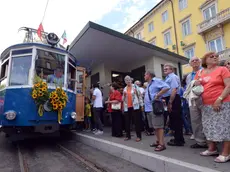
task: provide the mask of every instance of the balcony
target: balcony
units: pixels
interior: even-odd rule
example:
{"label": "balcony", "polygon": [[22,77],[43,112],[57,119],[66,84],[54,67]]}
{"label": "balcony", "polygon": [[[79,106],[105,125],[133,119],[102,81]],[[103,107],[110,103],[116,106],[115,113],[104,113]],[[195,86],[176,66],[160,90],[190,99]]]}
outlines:
{"label": "balcony", "polygon": [[214,27],[220,25],[218,24],[223,24],[230,21],[230,8],[228,8],[224,10],[219,13],[215,16],[209,19],[204,21],[201,23],[197,25],[198,29],[198,34],[203,34],[203,33],[208,31]]}
{"label": "balcony", "polygon": [[224,50],[218,53],[219,55],[219,59],[220,61],[225,60],[230,60],[230,48],[225,50]]}

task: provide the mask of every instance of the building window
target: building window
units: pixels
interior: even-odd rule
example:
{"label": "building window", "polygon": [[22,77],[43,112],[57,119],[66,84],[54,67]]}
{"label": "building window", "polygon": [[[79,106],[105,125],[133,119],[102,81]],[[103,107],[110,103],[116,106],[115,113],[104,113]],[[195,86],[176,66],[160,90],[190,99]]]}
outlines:
{"label": "building window", "polygon": [[187,8],[187,0],[179,0],[179,9],[182,10],[186,8]]}
{"label": "building window", "polygon": [[214,40],[212,40],[208,42],[208,46],[210,51],[219,52],[224,50],[223,46],[223,42],[222,37],[220,37]]}
{"label": "building window", "polygon": [[183,36],[187,36],[187,35],[191,34],[191,27],[190,20],[186,20],[186,21],[182,23],[182,30]]}
{"label": "building window", "polygon": [[168,19],[168,11],[166,11],[162,13],[162,22],[165,23]]}
{"label": "building window", "polygon": [[165,33],[164,34],[164,45],[167,46],[172,44],[170,31],[169,31]]}
{"label": "building window", "polygon": [[139,34],[136,34],[136,38],[140,40],[141,40],[141,33],[137,33]]}
{"label": "building window", "polygon": [[195,52],[194,53],[195,50],[193,46],[192,48],[190,48],[184,51],[185,57],[188,57],[186,58],[191,59],[193,56],[194,58]]}
{"label": "building window", "polygon": [[154,27],[153,22],[152,22],[148,24],[148,28],[149,32],[153,32],[154,31]]}
{"label": "building window", "polygon": [[217,13],[216,6],[215,4],[212,5],[204,9],[203,12],[204,19],[207,20],[215,16],[216,16]]}

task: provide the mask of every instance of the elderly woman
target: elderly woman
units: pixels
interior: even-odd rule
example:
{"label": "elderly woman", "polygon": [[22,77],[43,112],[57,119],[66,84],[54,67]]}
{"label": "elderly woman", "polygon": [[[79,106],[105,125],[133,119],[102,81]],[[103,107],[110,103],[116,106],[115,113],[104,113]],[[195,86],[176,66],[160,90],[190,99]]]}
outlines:
{"label": "elderly woman", "polygon": [[[121,113],[122,108],[121,103],[122,99],[122,95],[121,94],[118,90],[118,85],[115,83],[113,83],[110,87],[110,91],[109,100],[104,103],[107,104],[108,104],[108,112],[112,113],[111,114],[112,120],[112,136],[115,137],[122,137],[122,111]],[[118,108],[114,109],[113,106],[114,105],[118,104]]]}
{"label": "elderly woman", "polygon": [[227,162],[230,158],[230,153],[229,149],[230,143],[230,94],[229,96],[230,90],[230,72],[224,67],[218,66],[219,62],[219,59],[217,54],[213,52],[209,52],[204,56],[202,60],[202,64],[203,70],[195,75],[196,85],[200,84],[204,87],[204,91],[202,95],[203,103],[202,113],[202,117],[203,131],[209,143],[208,151],[201,152],[201,156],[208,156],[217,155],[218,153],[216,145],[216,142],[223,142],[223,147],[222,151],[219,155],[214,161],[220,163]]}
{"label": "elderly woman", "polygon": [[125,140],[129,140],[131,139],[130,130],[130,123],[133,115],[134,119],[134,121],[137,138],[136,137],[136,142],[142,141],[141,140],[141,115],[140,111],[143,107],[143,101],[142,96],[138,87],[132,83],[133,79],[129,76],[126,76],[125,79],[124,79],[127,86],[124,88],[123,95],[122,100],[123,98],[123,103],[125,115],[125,119],[126,123],[125,125],[126,131],[126,136]]}
{"label": "elderly woman", "polygon": [[224,64],[224,65],[230,72],[230,60],[226,60]]}

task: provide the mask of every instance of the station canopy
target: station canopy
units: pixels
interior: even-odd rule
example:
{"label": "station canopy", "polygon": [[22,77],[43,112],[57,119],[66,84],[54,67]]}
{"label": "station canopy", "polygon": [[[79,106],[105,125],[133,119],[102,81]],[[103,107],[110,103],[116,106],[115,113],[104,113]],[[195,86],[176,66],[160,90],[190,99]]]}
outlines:
{"label": "station canopy", "polygon": [[113,30],[102,26],[92,22],[88,22],[87,24],[74,40],[71,44],[69,48],[70,52],[76,57],[80,65],[80,66],[89,67],[103,63],[106,65],[123,65],[132,61],[140,61],[145,58],[156,56],[161,58],[167,60],[173,61],[182,65],[184,64],[188,64],[188,60],[187,58],[161,48],[129,36]]}

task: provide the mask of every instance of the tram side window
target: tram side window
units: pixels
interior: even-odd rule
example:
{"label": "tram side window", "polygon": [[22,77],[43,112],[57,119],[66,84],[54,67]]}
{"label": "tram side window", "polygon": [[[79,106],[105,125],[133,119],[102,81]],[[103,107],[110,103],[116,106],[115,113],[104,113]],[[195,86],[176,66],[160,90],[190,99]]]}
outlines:
{"label": "tram side window", "polygon": [[12,64],[10,74],[10,81],[9,85],[11,86],[22,85],[28,85],[29,77],[29,72],[30,72],[32,56],[30,54],[29,56],[25,56],[15,57],[12,58]]}
{"label": "tram side window", "polygon": [[0,81],[0,85],[6,85],[6,81],[8,72],[9,60],[8,60],[2,64],[1,69]]}
{"label": "tram side window", "polygon": [[83,76],[84,78],[83,73],[84,75],[83,71],[77,71],[77,78],[78,82],[77,87],[77,93],[82,94],[83,94],[83,88],[84,90],[83,86],[84,88],[83,81],[84,83]]}
{"label": "tram side window", "polygon": [[37,52],[36,62],[35,65],[36,75],[37,75],[42,78],[42,79],[48,83],[48,85],[55,86],[55,85],[60,86],[64,86],[64,72],[65,60],[65,56],[63,55],[52,52],[47,51],[38,49]]}
{"label": "tram side window", "polygon": [[68,63],[68,83],[67,81],[68,85],[68,89],[73,90],[71,91],[75,91],[76,85],[76,68],[70,63]]}

